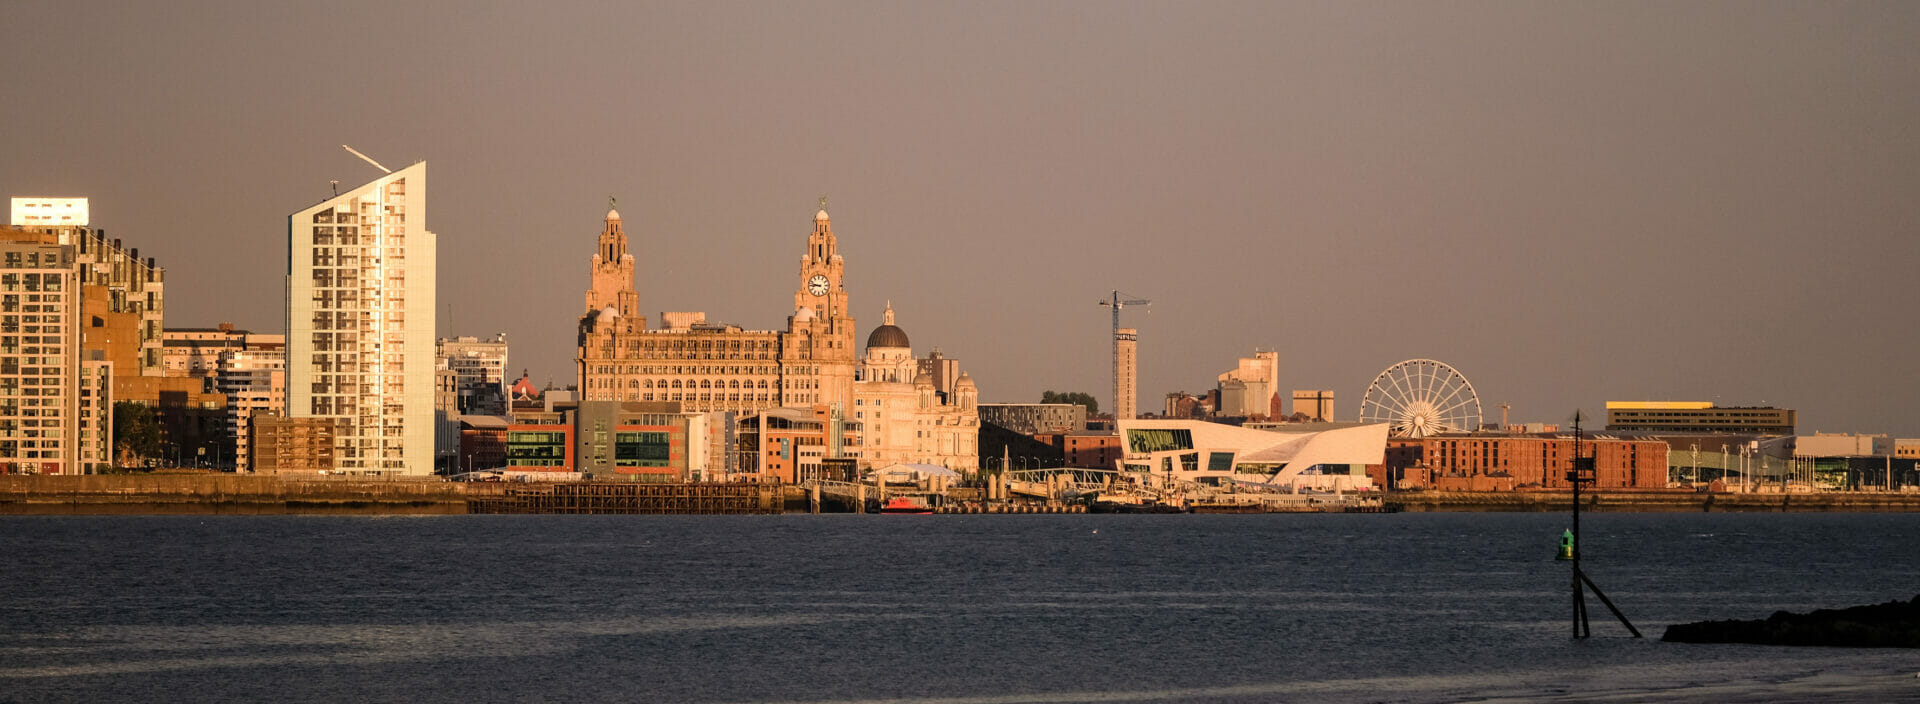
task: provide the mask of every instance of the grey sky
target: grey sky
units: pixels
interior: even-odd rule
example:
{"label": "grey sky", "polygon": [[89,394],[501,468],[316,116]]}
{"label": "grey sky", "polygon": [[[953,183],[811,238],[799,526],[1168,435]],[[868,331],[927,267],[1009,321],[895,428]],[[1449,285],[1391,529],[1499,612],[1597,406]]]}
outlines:
{"label": "grey sky", "polygon": [[441,333],[510,335],[514,367],[571,383],[575,323],[607,195],[617,196],[637,255],[643,311],[692,310],[757,329],[783,325],[816,197],[829,196],[860,327],[871,327],[890,298],[920,354],[937,345],[975,375],[987,400],[1033,400],[1046,387],[1110,396],[1106,311],[1094,303],[1113,287],[1156,300],[1126,321],[1142,330],[1142,409],[1174,390],[1202,391],[1256,345],[1278,348],[1283,388],[1334,388],[1346,417],[1375,373],[1402,358],[1435,357],[1465,372],[1488,405],[1511,401],[1515,420],[1557,421],[1610,399],[1691,399],[1800,408],[1803,429],[1920,435],[1914,304],[1920,289],[1920,4],[1912,3],[535,3],[86,3],[12,0],[0,7],[7,38],[0,185],[8,195],[91,196],[94,221],[168,267],[168,325],[282,327],[287,214],[376,173],[337,146],[345,142],[391,165],[430,161],[429,226],[440,235]]}

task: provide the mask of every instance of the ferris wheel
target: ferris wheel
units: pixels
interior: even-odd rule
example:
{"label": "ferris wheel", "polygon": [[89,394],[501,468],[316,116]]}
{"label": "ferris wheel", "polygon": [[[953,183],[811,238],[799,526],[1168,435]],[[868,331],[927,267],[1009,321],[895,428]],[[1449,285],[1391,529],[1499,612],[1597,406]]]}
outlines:
{"label": "ferris wheel", "polygon": [[1446,364],[1431,359],[1413,359],[1394,364],[1379,374],[1368,388],[1361,402],[1360,421],[1366,423],[1388,423],[1391,436],[1418,438],[1449,432],[1469,432],[1479,428],[1482,417],[1482,408],[1476,392],[1465,376]]}

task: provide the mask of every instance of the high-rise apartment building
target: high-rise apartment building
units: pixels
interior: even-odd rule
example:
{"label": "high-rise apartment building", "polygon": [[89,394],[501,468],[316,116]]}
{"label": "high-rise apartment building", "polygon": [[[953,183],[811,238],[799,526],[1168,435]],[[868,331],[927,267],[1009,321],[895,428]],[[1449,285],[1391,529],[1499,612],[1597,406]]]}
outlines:
{"label": "high-rise apartment building", "polygon": [[434,428],[436,235],[425,228],[426,163],[419,162],[334,196],[290,216],[287,340],[288,412],[289,416],[336,419],[334,469],[355,474],[432,474],[435,446]]}
{"label": "high-rise apartment building", "polygon": [[[15,230],[16,236],[0,240],[0,473],[78,474],[88,472],[94,463],[106,461],[101,455],[98,404],[104,400],[97,379],[101,364],[83,368],[80,349],[79,290],[80,267],[74,246],[61,244],[54,235],[26,236]],[[83,428],[82,390],[90,391],[93,427]],[[90,453],[82,453],[83,438],[91,443]]]}
{"label": "high-rise apartment building", "polygon": [[1116,394],[1114,412],[1116,419],[1120,420],[1136,418],[1137,411],[1137,329],[1121,328],[1115,332],[1115,384]]}

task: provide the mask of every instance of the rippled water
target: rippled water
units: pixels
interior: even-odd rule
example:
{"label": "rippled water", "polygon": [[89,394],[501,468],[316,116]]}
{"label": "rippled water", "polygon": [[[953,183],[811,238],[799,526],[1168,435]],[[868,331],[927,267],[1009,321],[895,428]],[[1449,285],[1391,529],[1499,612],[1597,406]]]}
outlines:
{"label": "rippled water", "polygon": [[1920,698],[1920,657],[1911,651],[1677,645],[1656,640],[1667,623],[1909,599],[1920,590],[1920,516],[1809,514],[1599,514],[1586,517],[1588,571],[1649,638],[1634,640],[1593,600],[1594,640],[1569,639],[1568,567],[1550,558],[1566,516],[1530,514],[1189,516],[307,517],[0,517],[0,701],[458,701],[609,700],[690,702],[1477,701],[1495,700],[1876,701]]}

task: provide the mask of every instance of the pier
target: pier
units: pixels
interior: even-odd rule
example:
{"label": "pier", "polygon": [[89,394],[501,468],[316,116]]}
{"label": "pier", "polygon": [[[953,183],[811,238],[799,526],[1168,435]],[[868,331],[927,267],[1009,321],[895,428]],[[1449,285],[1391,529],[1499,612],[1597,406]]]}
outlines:
{"label": "pier", "polygon": [[746,483],[666,483],[583,482],[571,483],[508,485],[498,497],[476,497],[468,500],[468,512],[476,514],[691,514],[714,515],[741,514],[777,514],[783,511],[781,488],[777,485]]}

